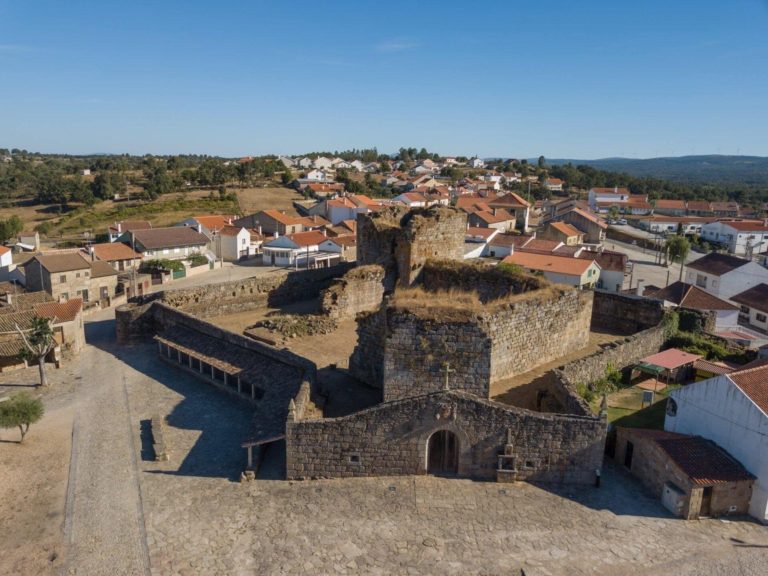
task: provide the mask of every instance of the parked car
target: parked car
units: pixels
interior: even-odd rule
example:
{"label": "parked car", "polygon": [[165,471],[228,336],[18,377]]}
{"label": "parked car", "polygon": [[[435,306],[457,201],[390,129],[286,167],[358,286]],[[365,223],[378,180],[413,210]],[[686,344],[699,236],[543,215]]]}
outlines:
{"label": "parked car", "polygon": [[628,224],[627,220],[622,218],[617,221],[617,224],[622,225],[626,225]]}

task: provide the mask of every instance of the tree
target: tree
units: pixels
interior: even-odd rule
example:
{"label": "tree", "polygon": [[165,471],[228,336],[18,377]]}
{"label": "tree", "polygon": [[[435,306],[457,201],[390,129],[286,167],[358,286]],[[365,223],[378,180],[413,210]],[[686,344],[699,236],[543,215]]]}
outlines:
{"label": "tree", "polygon": [[0,243],[3,243],[17,236],[23,229],[23,222],[16,214],[5,220],[0,220]]}
{"label": "tree", "polygon": [[665,252],[670,260],[673,262],[680,262],[681,266],[680,275],[680,280],[682,280],[683,265],[687,256],[690,251],[690,242],[685,236],[673,235],[668,238],[665,243]]}
{"label": "tree", "polygon": [[618,206],[614,205],[613,205],[609,207],[608,215],[609,219],[613,221],[617,220],[619,216],[619,210]]}
{"label": "tree", "polygon": [[44,413],[44,407],[40,399],[31,397],[27,393],[23,392],[13,396],[8,400],[0,403],[0,428],[9,428],[18,427],[21,435],[20,443],[23,442],[31,424],[38,422],[42,417]]}
{"label": "tree", "polygon": [[295,178],[293,173],[289,168],[285,168],[281,176],[281,181],[284,186],[288,186],[291,182],[293,182]]}
{"label": "tree", "polygon": [[55,348],[56,344],[53,333],[53,320],[48,318],[34,317],[31,322],[31,328],[26,331],[21,329],[17,324],[16,329],[21,336],[23,343],[23,347],[20,353],[23,357],[29,360],[36,360],[38,364],[40,380],[40,386],[48,386],[45,369],[45,357]]}
{"label": "tree", "polygon": [[546,161],[544,156],[542,154],[538,159],[537,164],[539,168],[544,168],[545,166]]}

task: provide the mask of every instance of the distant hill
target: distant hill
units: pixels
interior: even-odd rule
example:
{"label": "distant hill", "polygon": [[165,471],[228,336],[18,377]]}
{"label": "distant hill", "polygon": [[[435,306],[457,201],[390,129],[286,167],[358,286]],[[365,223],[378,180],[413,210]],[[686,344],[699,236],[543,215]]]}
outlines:
{"label": "distant hill", "polygon": [[672,181],[698,183],[743,184],[754,186],[768,186],[768,157],[713,155],[699,155],[697,156],[665,157],[646,159],[610,158],[591,160],[561,159],[547,159],[548,165],[557,165],[570,163],[574,165],[586,165],[613,172],[622,172],[638,177],[653,177]]}

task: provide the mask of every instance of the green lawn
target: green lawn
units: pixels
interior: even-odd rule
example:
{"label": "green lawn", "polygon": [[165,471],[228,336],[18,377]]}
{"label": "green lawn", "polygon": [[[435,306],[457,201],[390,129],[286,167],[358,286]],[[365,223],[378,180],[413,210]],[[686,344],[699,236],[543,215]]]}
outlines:
{"label": "green lawn", "polygon": [[[655,401],[652,405],[641,408],[643,390],[635,387],[624,388],[608,396],[608,421],[617,426],[637,428],[663,429],[667,397],[671,391],[681,386],[676,384],[668,386],[655,394]],[[599,400],[597,409],[599,410]]]}

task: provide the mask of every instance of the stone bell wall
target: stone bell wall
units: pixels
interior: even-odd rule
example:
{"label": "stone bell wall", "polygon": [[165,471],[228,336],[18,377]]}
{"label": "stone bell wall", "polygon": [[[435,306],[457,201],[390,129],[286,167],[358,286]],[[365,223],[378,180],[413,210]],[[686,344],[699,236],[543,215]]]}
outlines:
{"label": "stone bell wall", "polygon": [[507,454],[507,467],[513,471],[515,479],[545,482],[587,484],[594,481],[596,470],[601,469],[606,427],[605,419],[538,413],[500,404],[457,391],[449,391],[424,395],[382,404],[342,418],[289,421],[286,428],[287,479],[329,478],[359,476],[422,474],[427,472],[428,444],[430,436],[441,429],[455,433],[458,444],[458,475],[490,480],[496,478],[500,454]]}

